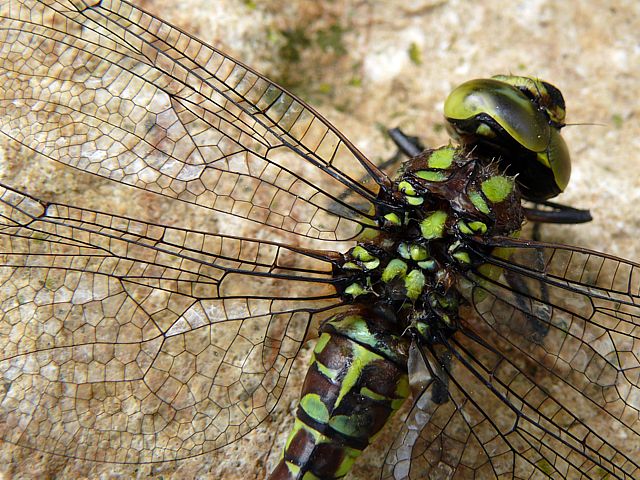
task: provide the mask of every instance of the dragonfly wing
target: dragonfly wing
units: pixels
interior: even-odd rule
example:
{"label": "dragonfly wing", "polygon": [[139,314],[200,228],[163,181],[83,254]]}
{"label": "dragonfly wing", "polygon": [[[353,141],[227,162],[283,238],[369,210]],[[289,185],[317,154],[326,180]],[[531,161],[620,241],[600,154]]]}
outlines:
{"label": "dragonfly wing", "polygon": [[[507,261],[502,254],[483,257],[487,263],[504,270],[501,277],[477,273],[468,275],[472,285],[469,298],[482,322],[468,321],[465,327],[474,334],[467,339],[483,338],[492,345],[496,359],[483,365],[487,373],[486,382],[496,389],[504,388],[503,396],[521,417],[517,425],[518,430],[528,423],[527,433],[537,442],[528,448],[534,455],[531,463],[544,473],[550,468],[562,475],[579,478],[636,478],[640,472],[639,447],[617,439],[636,437],[640,432],[640,358],[639,354],[640,310],[638,265],[612,256],[574,247],[508,239],[490,240],[489,245],[509,250],[512,254]],[[470,359],[478,355],[471,347],[467,347]]]}
{"label": "dragonfly wing", "polygon": [[419,393],[386,458],[381,477],[384,480],[397,480],[433,478],[463,479],[472,478],[522,478],[514,466],[522,460],[512,444],[514,435],[508,436],[514,420],[504,404],[496,403],[496,399],[475,376],[475,367],[462,362],[452,345],[440,344],[423,348],[423,369],[428,370],[430,380],[423,391]]}
{"label": "dragonfly wing", "polygon": [[639,446],[626,440],[640,434],[638,346],[640,310],[638,264],[579,248],[508,239],[495,239],[484,244],[512,252],[507,261],[503,252],[483,256],[483,260],[496,268],[467,273],[468,283],[463,289],[472,308],[464,308],[460,328],[452,337],[442,336],[431,345],[423,346],[423,370],[416,370],[419,378],[431,379],[420,393],[386,459],[382,479],[462,478],[612,478],[630,480],[640,475]]}
{"label": "dragonfly wing", "polygon": [[56,454],[99,461],[134,463],[174,460],[204,453],[235,441],[259,424],[276,405],[291,367],[315,315],[339,303],[331,279],[331,262],[271,243],[169,228],[121,217],[55,204],[47,204],[3,186],[0,192],[0,373],[8,383],[1,405],[0,430],[6,441]]}
{"label": "dragonfly wing", "polygon": [[[434,382],[416,401],[387,457],[381,478],[387,480],[437,478],[463,479],[476,478],[488,479],[509,478],[523,479],[538,478],[615,478],[629,480],[637,477],[638,469],[632,460],[593,432],[589,433],[576,411],[581,402],[571,403],[576,398],[565,399],[548,392],[530,377],[530,370],[511,360],[512,354],[505,354],[476,337],[472,332],[459,333],[449,342],[443,342],[450,352],[451,364],[447,371],[447,381],[437,388]],[[438,357],[432,349],[428,355],[433,365]],[[599,448],[595,448],[597,437]]]}
{"label": "dragonfly wing", "polygon": [[0,128],[2,132],[43,155],[73,167],[123,183],[312,238],[345,240],[355,237],[365,228],[374,225],[374,203],[381,184],[389,183],[387,177],[371,164],[344,136],[306,104],[251,69],[163,21],[123,1],[63,1],[3,0],[0,4]]}
{"label": "dragonfly wing", "polygon": [[442,455],[453,455],[453,450],[443,447],[444,434],[443,427],[447,422],[443,420],[443,415],[450,417],[451,413],[445,411],[451,406],[443,406],[448,400],[448,373],[444,368],[450,366],[451,359],[447,351],[439,351],[437,359],[428,355],[413,343],[410,351],[409,364],[409,376],[414,400],[410,410],[400,427],[400,430],[386,455],[380,478],[384,480],[397,480],[411,478],[416,478],[416,472],[445,472],[438,465],[446,460]]}

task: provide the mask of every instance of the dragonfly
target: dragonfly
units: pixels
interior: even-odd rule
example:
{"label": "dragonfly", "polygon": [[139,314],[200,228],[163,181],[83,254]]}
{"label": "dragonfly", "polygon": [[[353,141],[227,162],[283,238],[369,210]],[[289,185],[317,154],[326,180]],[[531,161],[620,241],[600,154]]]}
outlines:
{"label": "dragonfly", "polygon": [[[450,129],[460,145],[422,151],[410,138],[396,134],[397,143],[410,157],[393,180],[364,156],[348,139],[307,104],[240,62],[126,1],[64,0],[1,0],[0,5],[0,131],[51,161],[208,212],[219,230],[184,228],[42,199],[6,184],[0,184],[0,373],[3,379],[0,426],[4,442],[78,460],[130,464],[169,462],[222,452],[266,421],[277,407],[304,343],[317,337],[292,431],[269,478],[343,478],[392,415],[407,404],[394,442],[386,447],[378,478],[566,478],[631,479],[640,477],[639,264],[582,248],[520,238],[522,221],[568,223],[585,220],[579,211],[548,202],[566,187],[570,173],[569,156],[559,131],[564,124],[564,101],[558,89],[537,79],[506,76],[468,82],[453,90],[444,106]],[[543,205],[523,208],[522,199]]]}

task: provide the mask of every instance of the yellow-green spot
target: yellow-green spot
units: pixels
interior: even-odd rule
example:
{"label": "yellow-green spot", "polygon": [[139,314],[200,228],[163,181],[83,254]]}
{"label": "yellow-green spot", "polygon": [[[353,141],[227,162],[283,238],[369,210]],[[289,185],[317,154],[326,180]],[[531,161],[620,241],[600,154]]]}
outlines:
{"label": "yellow-green spot", "polygon": [[374,260],[366,262],[363,263],[363,268],[364,266],[365,270],[372,270],[378,267],[380,263],[380,260],[376,258]]}
{"label": "yellow-green spot", "polygon": [[[496,247],[491,251],[491,255],[498,258],[505,260],[509,260],[513,254],[514,252],[514,248],[506,247]],[[517,238],[517,235],[513,235],[513,237]]]}
{"label": "yellow-green spot", "polygon": [[377,346],[377,341],[370,331],[367,324],[361,316],[357,315],[348,315],[339,319],[335,319],[330,321],[336,328],[339,331],[344,335],[360,344],[363,344],[373,346]]}
{"label": "yellow-green spot", "polygon": [[405,287],[407,291],[406,296],[412,300],[416,300],[421,294],[425,284],[425,277],[421,270],[413,269],[405,278]]}
{"label": "yellow-green spot", "polygon": [[363,451],[352,448],[344,446],[343,451],[345,455],[343,460],[335,472],[335,478],[341,478],[347,475],[351,470],[355,461],[362,452]]}
{"label": "yellow-green spot", "polygon": [[315,358],[315,354],[312,360],[319,372],[325,377],[330,380],[337,381],[341,370],[332,369],[328,367]]}
{"label": "yellow-green spot", "polygon": [[345,288],[345,293],[354,297],[354,298],[365,293],[366,291],[362,285],[358,283],[354,283]]}
{"label": "yellow-green spot", "polygon": [[364,248],[362,246],[358,245],[359,246],[354,247],[352,251],[352,256],[356,259],[365,262],[371,261],[375,259],[375,257],[369,252]]}
{"label": "yellow-green spot", "polygon": [[378,401],[383,401],[390,400],[385,396],[380,394],[373,391],[366,387],[362,387],[360,390],[360,394],[364,396],[372,399]]}
{"label": "yellow-green spot", "polygon": [[[537,161],[546,167],[550,169],[552,168],[550,158],[546,150],[545,152],[538,152],[536,156]],[[557,182],[557,177],[556,180]]]}
{"label": "yellow-green spot", "polygon": [[484,223],[480,221],[476,221],[469,223],[469,227],[473,232],[481,234],[485,234],[487,231],[487,225]]}
{"label": "yellow-green spot", "polygon": [[[357,241],[364,242],[364,241],[373,240],[379,237],[380,233],[379,228],[373,229],[375,228],[370,228],[366,227],[357,237]],[[364,221],[369,222],[369,218]]]}
{"label": "yellow-green spot", "polygon": [[457,310],[458,306],[458,301],[455,297],[449,296],[445,296],[447,297],[441,297],[441,301],[440,302],[442,306],[450,310]]}
{"label": "yellow-green spot", "polygon": [[424,200],[422,197],[406,196],[405,198],[408,204],[414,206],[418,206],[423,204]]}
{"label": "yellow-green spot", "polygon": [[432,293],[429,297],[429,301],[430,305],[434,308],[437,308],[441,306],[440,296],[436,293]]}
{"label": "yellow-green spot", "polygon": [[[490,279],[498,279],[503,272],[502,268],[494,265],[488,264],[483,264],[475,269],[483,277]],[[484,288],[480,288],[476,290],[477,303],[483,300],[488,296],[487,292]],[[473,282],[481,286],[485,286],[489,284],[484,278],[479,278]]]}
{"label": "yellow-green spot", "polygon": [[[497,280],[501,275],[504,270],[500,267],[495,265],[489,264],[483,264],[477,268],[477,271],[484,277],[491,280]],[[512,255],[514,250],[512,248],[502,247],[498,247],[491,250],[491,255],[504,260],[508,260]],[[482,294],[482,290],[480,289],[478,294]],[[517,238],[517,234],[513,236]]]}
{"label": "yellow-green spot", "polygon": [[407,195],[412,196],[416,194],[414,187],[408,182],[406,181],[401,181],[398,185],[398,189],[403,193]]}
{"label": "yellow-green spot", "polygon": [[[343,379],[338,396],[335,401],[334,406],[337,409],[345,395],[352,390],[359,380],[364,369],[374,361],[378,361],[383,357],[354,342],[352,344],[353,363],[347,371]],[[367,328],[366,333],[369,344],[373,339]]]}
{"label": "yellow-green spot", "polygon": [[437,265],[435,261],[435,260],[430,259],[432,260],[428,260],[417,262],[417,265],[421,268],[428,271],[433,271],[436,267]]}
{"label": "yellow-green spot", "polygon": [[478,211],[485,214],[489,214],[490,210],[487,204],[481,194],[477,192],[473,191],[469,193],[469,198]]}
{"label": "yellow-green spot", "polygon": [[420,48],[415,42],[410,43],[409,52],[409,57],[412,63],[416,65],[421,65],[422,63],[422,56]]}
{"label": "yellow-green spot", "polygon": [[472,222],[468,224],[461,220],[458,223],[458,228],[460,232],[466,235],[481,234],[485,234],[487,231],[487,226],[483,222],[477,221]]}
{"label": "yellow-green spot", "polygon": [[[392,408],[396,411],[408,397],[410,393],[410,388],[408,379],[408,375],[402,375],[397,382],[396,387],[395,393],[398,398],[392,402]],[[400,402],[400,405],[394,406],[397,402]]]}
{"label": "yellow-green spot", "polygon": [[[332,325],[340,334],[352,340],[361,346],[366,345],[370,346],[372,350],[380,352],[388,358],[396,359],[400,357],[398,351],[393,345],[388,345],[384,342],[380,341],[370,330],[365,320],[360,315],[354,314],[331,319],[328,323]],[[370,357],[375,359],[376,357]]]}
{"label": "yellow-green spot", "polygon": [[415,261],[421,261],[427,259],[428,255],[427,249],[423,246],[418,244],[414,244],[409,247],[411,259]]}
{"label": "yellow-green spot", "polygon": [[[385,398],[386,401],[389,401],[389,405],[392,410],[389,417],[390,419],[399,408],[403,405],[405,401],[408,397],[410,393],[409,383],[408,380],[408,376],[405,374],[400,377],[396,383],[395,398]],[[383,428],[371,437],[369,444],[373,443],[383,430]]]}
{"label": "yellow-green spot", "polygon": [[493,138],[497,135],[496,134],[492,128],[486,124],[484,123],[480,123],[476,129],[476,134],[481,137],[488,138]]}
{"label": "yellow-green spot", "polygon": [[471,260],[468,252],[461,250],[454,252],[452,256],[458,261],[465,264],[470,264]]}
{"label": "yellow-green spot", "polygon": [[414,327],[422,337],[427,338],[428,338],[430,331],[430,326],[424,322],[418,322],[414,324]]}
{"label": "yellow-green spot", "polygon": [[439,210],[428,215],[425,219],[421,221],[420,226],[422,237],[429,240],[443,237],[445,223],[447,219],[447,212]]}
{"label": "yellow-green spot", "polygon": [[487,199],[493,203],[499,203],[505,200],[510,195],[514,187],[513,179],[507,177],[498,175],[490,178],[482,182],[481,189]]}
{"label": "yellow-green spot", "polygon": [[329,333],[323,332],[317,340],[314,349],[314,353],[318,354],[322,353],[322,352],[331,339],[331,335]]}
{"label": "yellow-green spot", "polygon": [[311,363],[315,365],[318,370],[322,375],[331,380],[337,380],[340,372],[340,370],[330,368],[326,366],[317,359],[317,355],[321,353],[329,342],[331,338],[331,334],[324,332],[318,339],[314,348],[311,360]]}
{"label": "yellow-green spot", "polygon": [[439,171],[423,170],[415,172],[415,176],[422,179],[433,182],[440,182],[445,181],[448,177],[443,172]]}
{"label": "yellow-green spot", "polygon": [[463,234],[467,235],[471,235],[474,233],[464,221],[460,220],[458,223],[458,230]]}
{"label": "yellow-green spot", "polygon": [[407,398],[400,398],[391,401],[390,405],[393,411],[396,411],[401,408],[404,403],[406,399]]}
{"label": "yellow-green spot", "polygon": [[446,309],[450,310],[457,310],[458,306],[458,301],[455,296],[447,295],[438,295],[438,301],[439,305]]}
{"label": "yellow-green spot", "polygon": [[385,268],[382,274],[382,282],[388,282],[397,277],[405,277],[407,270],[407,264],[403,261],[399,259],[392,259]]}
{"label": "yellow-green spot", "polygon": [[300,471],[300,467],[290,462],[285,461],[286,466],[293,478],[297,478],[297,475],[298,477]]}
{"label": "yellow-green spot", "polygon": [[384,216],[384,218],[389,222],[394,225],[401,225],[401,220],[399,216],[395,213],[390,213]]}
{"label": "yellow-green spot", "polygon": [[410,259],[410,255],[409,248],[407,244],[403,242],[399,244],[397,250],[401,257],[406,259]]}
{"label": "yellow-green spot", "polygon": [[343,266],[344,269],[357,270],[362,270],[362,267],[353,262],[346,262]]}
{"label": "yellow-green spot", "polygon": [[349,416],[345,415],[336,415],[331,418],[328,423],[333,429],[345,435],[355,438],[362,438],[362,427],[368,427],[367,420],[361,415],[353,414]]}
{"label": "yellow-green spot", "polygon": [[306,472],[303,476],[301,480],[322,480],[321,478],[315,475],[311,472]]}
{"label": "yellow-green spot", "polygon": [[436,150],[432,152],[428,159],[428,164],[430,168],[439,169],[446,169],[450,167],[453,161],[455,153],[455,149],[452,147],[444,147]]}
{"label": "yellow-green spot", "polygon": [[322,401],[321,397],[317,394],[307,394],[300,399],[300,406],[311,418],[320,423],[327,423],[329,420],[329,412],[326,406]]}

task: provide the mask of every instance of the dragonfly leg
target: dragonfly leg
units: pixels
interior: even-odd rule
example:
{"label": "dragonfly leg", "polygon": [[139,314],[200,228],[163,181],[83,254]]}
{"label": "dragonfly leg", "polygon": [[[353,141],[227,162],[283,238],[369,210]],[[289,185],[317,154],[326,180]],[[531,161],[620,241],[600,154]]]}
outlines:
{"label": "dragonfly leg", "polygon": [[[557,203],[546,201],[535,203],[535,208],[524,208],[525,216],[529,221],[540,223],[576,224],[582,223],[586,223],[593,220],[589,210],[579,209]],[[548,207],[543,209],[538,206]]]}
{"label": "dragonfly leg", "polygon": [[[386,131],[399,150],[399,153],[409,158],[412,158],[420,154],[425,148],[417,137],[407,135],[399,128],[393,128]],[[397,155],[392,158],[396,159]],[[390,162],[388,161],[384,163]]]}
{"label": "dragonfly leg", "polygon": [[[510,271],[505,271],[505,278],[511,289],[522,294],[516,297],[517,306],[524,315],[527,321],[533,340],[537,343],[541,342],[546,336],[549,330],[549,324],[554,310],[550,306],[549,292],[547,284],[540,282],[538,283],[539,291],[536,295],[522,277]],[[542,250],[537,250],[535,255],[533,267],[538,271],[544,271],[544,260]],[[541,241],[541,223],[537,222],[533,224],[532,237],[534,241]],[[539,298],[542,303],[534,307],[530,299],[535,299]]]}

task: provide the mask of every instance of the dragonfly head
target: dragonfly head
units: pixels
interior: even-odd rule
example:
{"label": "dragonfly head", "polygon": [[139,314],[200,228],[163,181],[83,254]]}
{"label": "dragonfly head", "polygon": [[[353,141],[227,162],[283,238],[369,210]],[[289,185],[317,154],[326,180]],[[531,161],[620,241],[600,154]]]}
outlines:
{"label": "dragonfly head", "polygon": [[450,134],[464,145],[478,149],[497,158],[510,174],[516,174],[523,195],[527,200],[542,201],[555,196],[565,190],[569,180],[571,171],[570,156],[560,130],[565,124],[565,101],[560,91],[549,83],[533,78],[501,75],[488,79],[476,79],[461,84],[452,91],[445,102],[444,111]]}

